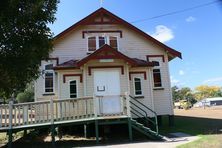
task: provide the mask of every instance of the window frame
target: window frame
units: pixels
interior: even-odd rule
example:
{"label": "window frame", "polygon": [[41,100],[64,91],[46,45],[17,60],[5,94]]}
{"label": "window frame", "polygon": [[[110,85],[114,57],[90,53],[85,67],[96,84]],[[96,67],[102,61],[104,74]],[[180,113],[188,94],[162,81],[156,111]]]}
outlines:
{"label": "window frame", "polygon": [[[46,70],[46,66],[49,65],[53,65],[54,67],[54,64],[52,63],[46,63],[48,64],[44,64],[44,94],[54,94],[55,92],[55,74],[54,70],[53,70],[49,69],[51,70]],[[53,88],[52,86],[53,91],[51,92],[46,92],[46,84],[45,86],[46,82],[46,73],[52,73],[53,74],[52,78],[53,76]]]}
{"label": "window frame", "polygon": [[107,42],[109,46],[110,44],[110,37],[115,37],[117,40],[117,49],[116,49],[118,52],[119,48],[119,40],[118,36],[108,36],[107,38]]}
{"label": "window frame", "polygon": [[[133,77],[133,81],[134,91],[134,96],[138,97],[143,96],[143,85],[142,78],[140,77]],[[141,94],[136,94],[136,90],[135,79],[140,79],[141,90]]]}
{"label": "window frame", "polygon": [[68,81],[70,82],[68,83],[69,87],[69,98],[71,98],[70,85],[71,82],[74,81],[76,82],[76,97],[73,99],[78,98],[79,94],[78,93],[78,81],[75,79],[73,79]]}
{"label": "window frame", "polygon": [[98,45],[97,40],[97,36],[87,36],[87,53],[91,53],[95,51],[89,51],[89,38],[94,37],[96,38],[96,48],[95,52],[98,48],[97,43]]}
{"label": "window frame", "polygon": [[[152,80],[153,86],[153,88],[156,89],[162,89],[163,87],[162,72],[162,59],[159,57],[152,57],[152,60],[150,61],[154,62],[158,62],[160,64],[158,66],[154,66],[152,69],[152,74],[153,82]],[[160,85],[162,86],[155,86],[154,71],[155,70],[159,70],[160,78]]]}
{"label": "window frame", "polygon": [[[153,68],[152,72],[153,74],[153,87],[156,88],[163,88],[162,77],[161,72],[161,70],[158,65],[157,68]],[[154,74],[154,70],[159,70],[160,78],[160,85],[162,86],[155,86],[155,81]]]}
{"label": "window frame", "polygon": [[[87,46],[86,44],[87,48],[87,53],[92,53],[99,49],[100,48],[99,45],[99,37],[104,37],[105,39],[105,44],[111,45],[110,44],[110,37],[115,37],[117,40],[117,50],[119,50],[119,37],[117,36],[105,35],[107,36],[99,35],[89,35],[91,36],[87,36],[86,40],[87,38]],[[89,45],[88,47],[89,42],[89,38],[91,37],[95,37],[96,39],[96,50],[94,51],[89,51]]]}

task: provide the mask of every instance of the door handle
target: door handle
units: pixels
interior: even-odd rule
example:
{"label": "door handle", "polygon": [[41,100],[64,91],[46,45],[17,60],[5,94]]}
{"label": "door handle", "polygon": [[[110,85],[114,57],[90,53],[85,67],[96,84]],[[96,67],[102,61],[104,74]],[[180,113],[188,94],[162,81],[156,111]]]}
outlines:
{"label": "door handle", "polygon": [[102,89],[101,90],[99,86],[97,86],[97,90],[98,92],[105,91],[105,87],[104,85]]}

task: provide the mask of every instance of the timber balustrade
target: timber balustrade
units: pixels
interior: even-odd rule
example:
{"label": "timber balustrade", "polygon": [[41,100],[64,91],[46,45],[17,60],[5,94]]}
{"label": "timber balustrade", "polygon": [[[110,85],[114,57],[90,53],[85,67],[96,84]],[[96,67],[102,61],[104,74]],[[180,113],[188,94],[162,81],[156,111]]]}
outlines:
{"label": "timber balustrade", "polygon": [[100,106],[101,100],[104,97],[98,96],[94,97],[84,97],[80,98],[64,99],[43,101],[24,103],[13,104],[12,102],[6,105],[0,105],[0,130],[13,129],[19,128],[32,127],[42,125],[40,126],[62,123],[68,121],[73,121],[78,120],[80,121],[86,119],[95,119],[99,117],[110,116],[119,116],[123,115],[127,116],[127,107],[127,103],[123,96],[119,96],[121,105],[121,113],[114,115],[105,115],[98,113],[98,109]]}

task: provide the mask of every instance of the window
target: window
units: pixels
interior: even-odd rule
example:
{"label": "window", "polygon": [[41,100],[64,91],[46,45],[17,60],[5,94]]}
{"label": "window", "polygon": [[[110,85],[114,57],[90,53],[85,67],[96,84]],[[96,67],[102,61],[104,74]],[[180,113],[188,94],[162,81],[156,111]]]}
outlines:
{"label": "window", "polygon": [[96,37],[89,37],[88,40],[88,51],[95,51],[96,49]]}
{"label": "window", "polygon": [[109,43],[112,48],[117,49],[118,49],[117,37],[109,37]]}
{"label": "window", "polygon": [[135,96],[138,96],[142,95],[142,91],[141,78],[134,78],[134,90]]}
{"label": "window", "polygon": [[72,80],[74,81],[70,81],[70,98],[77,98],[77,87],[76,80]]}
{"label": "window", "polygon": [[54,77],[53,64],[47,64],[49,65],[45,65],[45,93],[50,93],[54,92]]}
{"label": "window", "polygon": [[106,41],[105,37],[101,37],[100,35],[99,40],[99,48],[103,46],[106,42]]}
{"label": "window", "polygon": [[162,87],[161,76],[161,74],[160,69],[153,69],[153,75],[154,83],[154,87]]}
{"label": "window", "polygon": [[118,49],[118,41],[117,37],[109,36],[95,36],[91,37],[88,37],[88,52],[92,52],[101,47],[105,44],[107,44],[111,46],[112,48],[117,49]]}

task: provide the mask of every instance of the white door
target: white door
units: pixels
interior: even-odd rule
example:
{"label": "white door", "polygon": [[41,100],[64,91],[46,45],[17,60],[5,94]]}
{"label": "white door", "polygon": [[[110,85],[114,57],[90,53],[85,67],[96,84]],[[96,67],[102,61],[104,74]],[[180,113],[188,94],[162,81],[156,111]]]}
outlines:
{"label": "white door", "polygon": [[120,99],[120,84],[119,71],[95,71],[94,74],[94,91],[96,96],[101,96],[99,102],[99,107],[100,107],[98,112],[101,114],[114,114],[119,113],[121,112]]}

